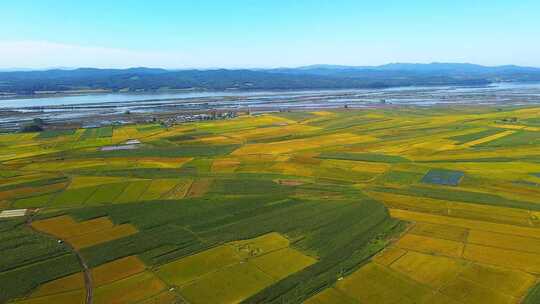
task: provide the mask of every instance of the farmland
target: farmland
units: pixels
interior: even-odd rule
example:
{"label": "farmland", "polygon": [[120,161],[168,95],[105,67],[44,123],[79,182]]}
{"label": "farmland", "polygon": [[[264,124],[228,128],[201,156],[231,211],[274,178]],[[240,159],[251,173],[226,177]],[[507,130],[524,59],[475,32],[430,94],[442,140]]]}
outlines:
{"label": "farmland", "polygon": [[[230,120],[193,122],[167,127],[149,124],[0,135],[0,303],[312,303],[538,303],[540,292],[540,134],[538,127],[539,107],[499,107],[442,107],[286,112],[257,115],[242,115]],[[131,138],[142,142],[129,150],[101,150],[106,146],[124,145]]]}

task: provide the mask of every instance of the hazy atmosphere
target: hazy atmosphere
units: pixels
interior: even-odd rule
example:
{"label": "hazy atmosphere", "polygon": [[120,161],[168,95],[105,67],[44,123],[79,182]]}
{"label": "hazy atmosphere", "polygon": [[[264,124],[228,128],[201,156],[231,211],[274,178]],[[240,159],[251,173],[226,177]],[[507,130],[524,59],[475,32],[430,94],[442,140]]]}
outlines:
{"label": "hazy atmosphere", "polygon": [[150,6],[144,1],[115,1],[22,0],[2,2],[0,12],[0,68],[103,67],[121,68],[139,66],[170,68],[240,68],[298,66],[314,64],[377,65],[393,62],[467,62],[486,65],[514,64],[540,67],[540,40],[534,38],[540,35],[539,2],[532,0],[502,1],[477,0],[435,1],[373,1],[285,0],[261,1],[252,0],[156,1]]}

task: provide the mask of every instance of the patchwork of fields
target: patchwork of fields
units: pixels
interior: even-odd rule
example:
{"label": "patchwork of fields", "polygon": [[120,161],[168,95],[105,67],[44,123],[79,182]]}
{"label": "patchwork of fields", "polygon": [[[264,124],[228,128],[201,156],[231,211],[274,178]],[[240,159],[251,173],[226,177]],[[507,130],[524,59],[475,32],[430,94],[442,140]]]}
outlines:
{"label": "patchwork of fields", "polygon": [[[540,129],[537,124],[540,108],[433,108],[425,109],[407,108],[275,113],[217,121],[189,123],[167,128],[156,125],[133,125],[92,129],[0,135],[0,303],[311,303],[540,303]],[[123,145],[132,138],[142,143],[128,150],[101,150],[105,146]]]}

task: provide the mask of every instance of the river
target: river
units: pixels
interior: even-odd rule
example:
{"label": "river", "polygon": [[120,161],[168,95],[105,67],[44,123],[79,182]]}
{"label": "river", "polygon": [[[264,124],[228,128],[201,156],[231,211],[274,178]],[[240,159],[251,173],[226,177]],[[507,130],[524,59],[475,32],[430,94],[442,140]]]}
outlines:
{"label": "river", "polygon": [[448,105],[488,105],[507,106],[540,104],[540,83],[499,83],[488,86],[470,87],[449,86],[431,87],[399,87],[384,89],[340,90],[288,91],[224,91],[216,92],[200,91],[157,93],[115,93],[62,96],[57,95],[32,98],[0,98],[0,125],[15,126],[36,117],[55,120],[75,120],[87,117],[100,117],[105,120],[110,116],[126,113],[173,113],[186,111],[229,110],[243,109],[288,110],[339,108],[359,108],[389,106],[425,106]]}

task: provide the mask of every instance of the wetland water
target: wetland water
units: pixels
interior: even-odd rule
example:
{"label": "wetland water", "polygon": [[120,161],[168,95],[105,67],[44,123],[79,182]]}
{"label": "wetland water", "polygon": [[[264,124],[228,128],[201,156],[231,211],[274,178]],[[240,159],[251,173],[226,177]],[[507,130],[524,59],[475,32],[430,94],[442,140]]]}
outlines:
{"label": "wetland water", "polygon": [[523,105],[540,103],[540,83],[500,83],[487,86],[473,87],[444,86],[438,87],[400,87],[384,89],[292,91],[220,91],[212,92],[200,91],[157,93],[116,93],[61,96],[49,96],[37,98],[0,98],[0,124],[21,122],[36,117],[52,119],[74,119],[92,116],[113,116],[129,111],[133,113],[159,113],[208,110],[212,109],[229,110],[250,108],[256,110],[339,108],[347,107],[354,108],[413,105],[418,106],[428,106],[458,104],[483,105]]}

